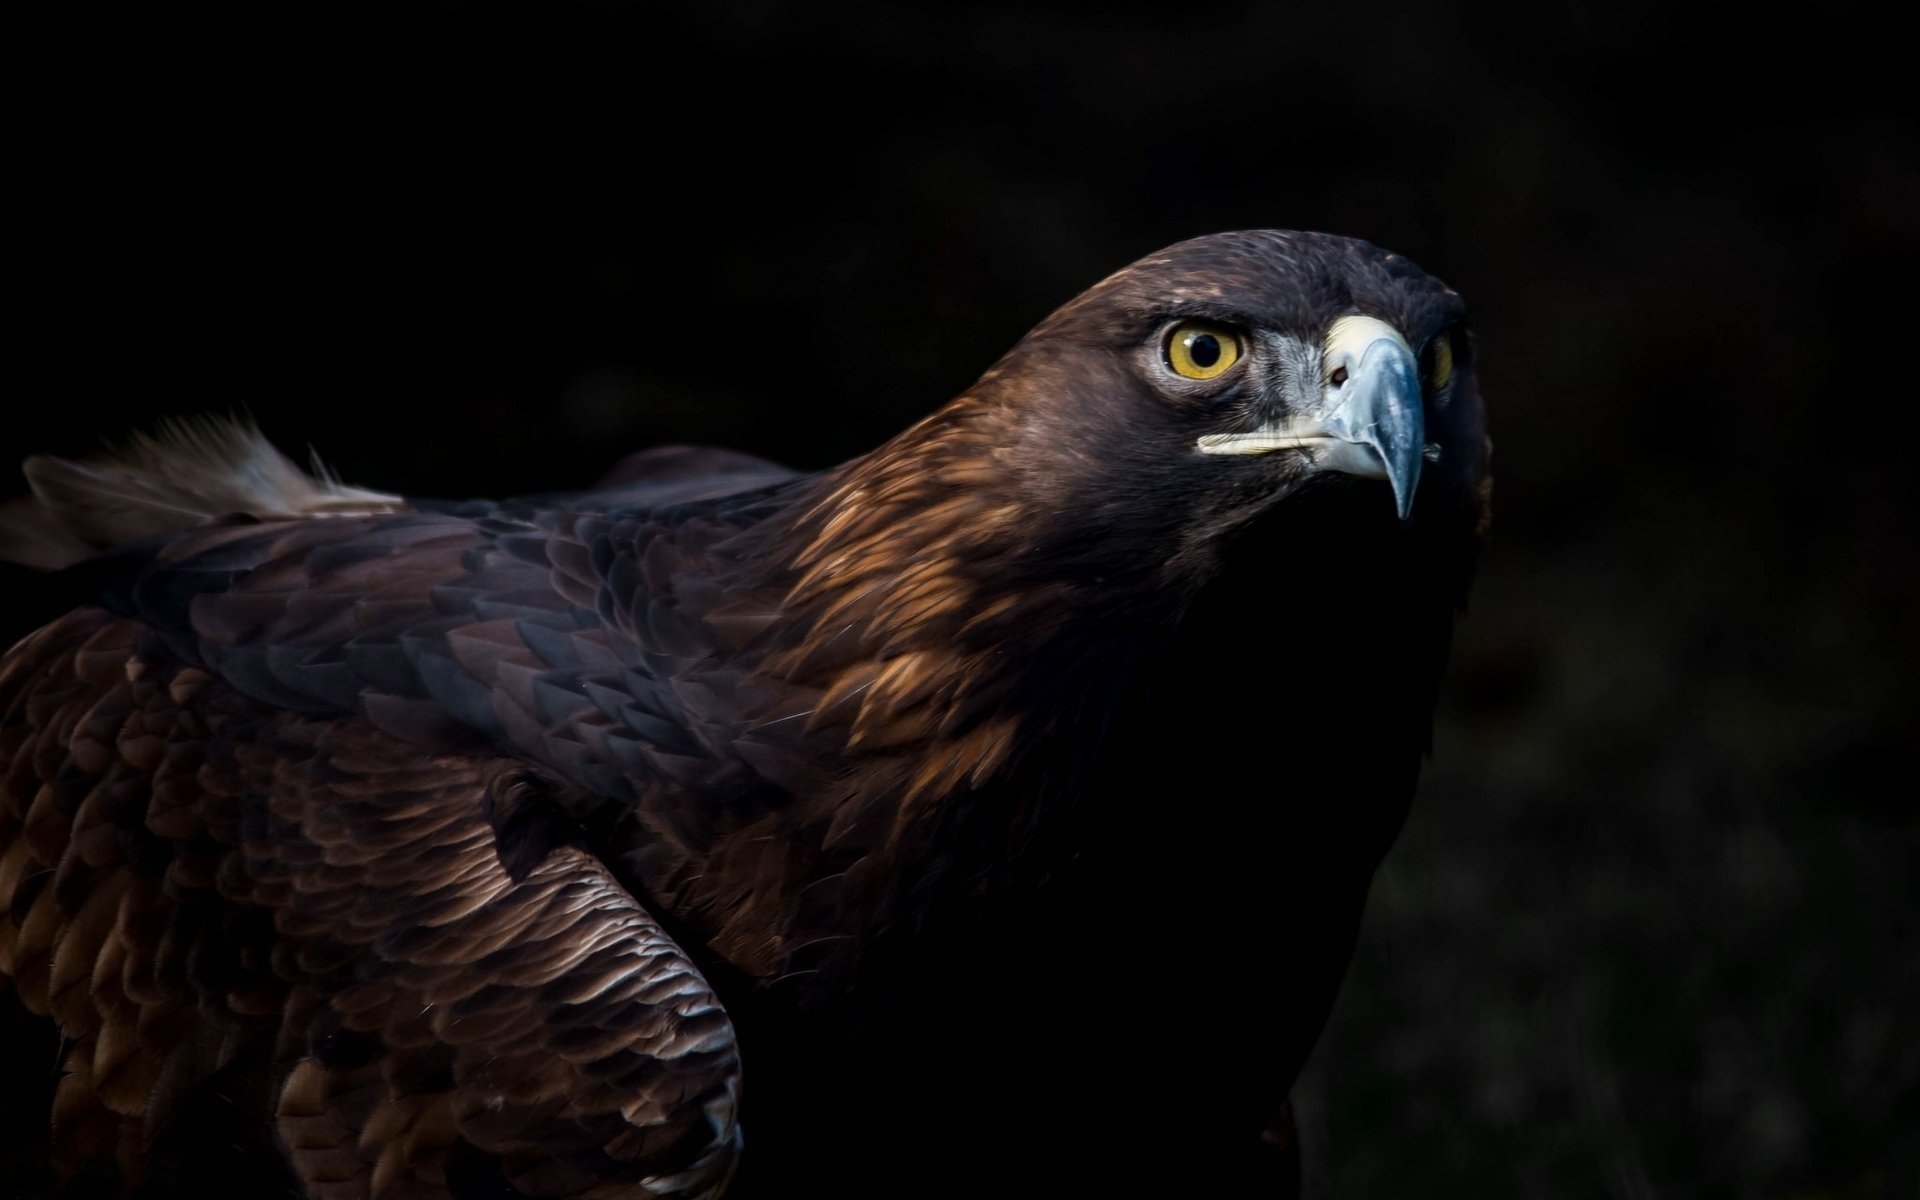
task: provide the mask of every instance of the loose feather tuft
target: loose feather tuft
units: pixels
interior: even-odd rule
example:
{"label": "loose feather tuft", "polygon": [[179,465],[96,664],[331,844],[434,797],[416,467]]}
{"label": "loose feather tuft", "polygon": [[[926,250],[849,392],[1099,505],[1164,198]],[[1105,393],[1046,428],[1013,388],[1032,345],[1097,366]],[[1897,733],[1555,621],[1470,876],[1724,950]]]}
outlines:
{"label": "loose feather tuft", "polygon": [[0,507],[0,560],[44,570],[58,570],[121,544],[156,535],[179,532],[238,514],[262,520],[368,515],[404,511],[410,506],[400,497],[345,485],[315,458],[311,473],[302,470],[271,444],[253,423],[236,419],[209,418],[166,422],[155,435],[137,434],[128,446],[90,462],[41,455],[28,458],[22,467],[33,494]]}

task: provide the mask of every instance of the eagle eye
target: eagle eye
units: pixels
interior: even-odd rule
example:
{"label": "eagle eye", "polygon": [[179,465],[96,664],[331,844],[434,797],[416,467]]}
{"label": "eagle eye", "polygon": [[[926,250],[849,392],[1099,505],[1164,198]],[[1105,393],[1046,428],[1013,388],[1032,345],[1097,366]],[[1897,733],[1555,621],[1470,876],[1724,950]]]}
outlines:
{"label": "eagle eye", "polygon": [[1196,380],[1210,380],[1220,376],[1234,365],[1242,355],[1242,339],[1240,334],[1225,326],[1199,321],[1184,321],[1168,331],[1164,349],[1164,360],[1170,369],[1184,378]]}
{"label": "eagle eye", "polygon": [[1454,368],[1454,357],[1450,333],[1442,332],[1431,339],[1421,357],[1422,376],[1430,390],[1437,392],[1445,388],[1452,380]]}

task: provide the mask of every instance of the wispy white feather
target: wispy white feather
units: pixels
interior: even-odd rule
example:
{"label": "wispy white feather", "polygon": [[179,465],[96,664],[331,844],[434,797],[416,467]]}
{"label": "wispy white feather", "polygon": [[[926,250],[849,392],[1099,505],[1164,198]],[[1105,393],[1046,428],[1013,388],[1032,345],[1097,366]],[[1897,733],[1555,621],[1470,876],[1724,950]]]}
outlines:
{"label": "wispy white feather", "polygon": [[312,473],[304,471],[273,446],[253,423],[236,419],[205,418],[170,422],[153,435],[138,434],[127,446],[93,461],[77,461],[47,456],[30,457],[22,467],[34,494],[0,508],[0,560],[55,570],[127,541],[191,528],[237,515],[269,520],[369,515],[407,510],[401,497],[344,485],[315,458]]}

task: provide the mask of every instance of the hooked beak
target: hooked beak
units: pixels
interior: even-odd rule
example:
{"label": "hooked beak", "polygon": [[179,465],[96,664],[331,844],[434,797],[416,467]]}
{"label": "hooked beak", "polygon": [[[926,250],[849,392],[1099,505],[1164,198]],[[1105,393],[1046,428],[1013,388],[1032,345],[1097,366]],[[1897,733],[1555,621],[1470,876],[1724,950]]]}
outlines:
{"label": "hooked beak", "polygon": [[1203,453],[1224,455],[1260,454],[1289,449],[1306,451],[1316,468],[1389,481],[1401,520],[1409,517],[1425,451],[1421,384],[1416,356],[1400,333],[1387,323],[1368,316],[1350,315],[1337,319],[1327,333],[1323,355],[1325,382],[1314,412],[1267,424],[1247,433],[1212,434],[1199,437],[1197,447]]}

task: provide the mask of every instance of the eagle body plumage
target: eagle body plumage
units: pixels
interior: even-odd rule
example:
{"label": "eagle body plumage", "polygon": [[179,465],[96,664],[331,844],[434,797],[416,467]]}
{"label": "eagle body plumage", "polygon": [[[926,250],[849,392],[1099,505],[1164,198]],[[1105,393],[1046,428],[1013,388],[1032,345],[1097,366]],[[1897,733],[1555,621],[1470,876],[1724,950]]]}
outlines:
{"label": "eagle body plumage", "polygon": [[871,454],[813,476],[719,451],[653,451],[595,492],[497,503],[432,504],[321,485],[234,498],[204,478],[277,457],[236,433],[110,465],[30,463],[39,509],[10,517],[13,554],[53,567],[72,609],[26,637],[0,662],[0,974],[17,1019],[65,1039],[47,1147],[60,1176],[159,1195],[192,1190],[215,1153],[306,1196],[958,1195],[1227,1193],[1287,1171],[1271,1125],[1333,998],[1371,874],[1411,797],[1449,636],[1485,525],[1486,450],[1459,300],[1403,259],[1330,235],[1257,232],[1184,242],[1111,277],[1045,321],[963,395]]}

